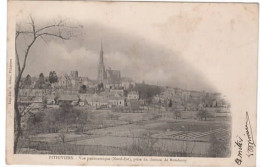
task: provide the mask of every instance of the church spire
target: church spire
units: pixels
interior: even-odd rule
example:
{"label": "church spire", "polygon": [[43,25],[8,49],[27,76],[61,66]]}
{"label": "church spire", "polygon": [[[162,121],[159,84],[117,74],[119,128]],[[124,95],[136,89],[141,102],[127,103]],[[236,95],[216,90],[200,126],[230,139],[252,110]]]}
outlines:
{"label": "church spire", "polygon": [[98,68],[98,80],[101,84],[101,82],[104,83],[104,80],[105,82],[107,76],[106,74],[104,62],[103,55],[103,45],[101,40],[101,45],[100,56]]}
{"label": "church spire", "polygon": [[104,64],[103,55],[103,45],[101,40],[101,46],[100,55],[100,59],[99,64]]}

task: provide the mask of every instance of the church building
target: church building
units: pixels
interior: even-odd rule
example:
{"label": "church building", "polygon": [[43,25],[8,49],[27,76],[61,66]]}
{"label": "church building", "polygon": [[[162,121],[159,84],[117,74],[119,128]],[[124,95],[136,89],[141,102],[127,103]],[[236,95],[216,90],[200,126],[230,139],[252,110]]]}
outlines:
{"label": "church building", "polygon": [[117,85],[121,83],[121,74],[119,70],[113,70],[110,68],[106,69],[105,67],[103,54],[104,54],[103,50],[103,46],[101,42],[100,59],[99,57],[98,71],[98,75],[97,77],[98,83],[102,83],[106,86],[107,85]]}

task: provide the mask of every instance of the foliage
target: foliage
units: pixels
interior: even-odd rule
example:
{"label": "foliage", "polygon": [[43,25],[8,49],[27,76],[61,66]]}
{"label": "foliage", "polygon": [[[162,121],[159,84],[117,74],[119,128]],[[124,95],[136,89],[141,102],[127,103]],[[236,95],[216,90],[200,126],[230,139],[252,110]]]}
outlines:
{"label": "foliage", "polygon": [[25,79],[23,83],[23,87],[25,88],[29,88],[30,87],[32,83],[31,76],[28,74]]}
{"label": "foliage", "polygon": [[175,110],[174,113],[174,115],[176,119],[180,118],[181,120],[181,111],[179,110]]}
{"label": "foliage", "polygon": [[35,43],[39,39],[41,39],[46,42],[45,38],[51,37],[60,39],[65,40],[69,40],[73,35],[74,34],[70,31],[71,27],[66,25],[64,21],[62,20],[56,22],[56,20],[53,24],[49,24],[45,26],[38,26],[35,24],[35,20],[30,15],[30,20],[23,23],[17,23],[16,27],[15,38],[15,51],[17,70],[17,75],[15,81],[15,85],[14,92],[15,96],[14,101],[15,119],[14,136],[14,153],[17,153],[17,148],[19,140],[23,130],[21,124],[22,117],[25,115],[21,113],[21,112],[19,108],[18,97],[21,86],[23,74],[26,67],[27,60],[31,50]]}
{"label": "foliage", "polygon": [[84,128],[87,123],[88,116],[87,112],[80,111],[76,109],[69,104],[67,103],[63,103],[59,109],[52,109],[48,112],[44,111],[40,111],[36,113],[31,115],[27,121],[27,129],[31,134],[46,133],[57,133],[57,132],[62,133],[66,133],[70,130],[68,129],[73,129],[73,127],[80,128],[81,130],[79,131],[83,132]]}
{"label": "foliage", "polygon": [[97,90],[99,91],[103,91],[104,89],[104,84],[102,82],[97,85]]}
{"label": "foliage", "polygon": [[86,85],[81,85],[80,88],[79,93],[86,93],[87,92],[87,88]]}
{"label": "foliage", "polygon": [[36,113],[38,114],[31,114],[28,120],[28,125],[31,126],[36,126],[37,124],[41,124],[43,122],[44,118],[46,115],[45,113],[41,111],[41,112]]}
{"label": "foliage", "polygon": [[47,83],[43,73],[41,73],[40,72],[39,77],[36,83],[35,87],[39,89],[45,89],[49,87],[50,85],[49,86],[48,81]]}
{"label": "foliage", "polygon": [[43,73],[41,73],[39,74],[38,83],[40,86],[45,84],[45,78]]}
{"label": "foliage", "polygon": [[132,89],[140,93],[139,94],[139,95],[141,99],[152,99],[152,97],[153,97],[158,94],[159,94],[164,90],[161,87],[153,85],[148,85],[150,84],[141,83],[143,84],[138,84]]}
{"label": "foliage", "polygon": [[172,99],[170,99],[168,105],[168,107],[172,107],[173,105]]}
{"label": "foliage", "polygon": [[210,157],[227,157],[231,155],[231,142],[230,144],[231,140],[230,135],[226,136],[227,137],[222,137],[218,135],[215,134],[211,136],[210,141],[210,145],[211,143],[208,153]]}
{"label": "foliage", "polygon": [[203,108],[197,112],[196,116],[202,120],[204,119],[206,122],[207,118],[211,117],[211,114],[204,108]]}
{"label": "foliage", "polygon": [[130,155],[141,156],[150,156],[156,154],[154,153],[159,151],[161,150],[156,150],[155,147],[155,145],[158,141],[158,139],[152,138],[151,132],[147,132],[149,133],[144,134],[143,138],[137,138],[133,137],[133,143],[128,149],[128,153],[129,151]]}
{"label": "foliage", "polygon": [[54,83],[58,82],[58,77],[55,71],[50,71],[49,76],[49,81],[51,84]]}

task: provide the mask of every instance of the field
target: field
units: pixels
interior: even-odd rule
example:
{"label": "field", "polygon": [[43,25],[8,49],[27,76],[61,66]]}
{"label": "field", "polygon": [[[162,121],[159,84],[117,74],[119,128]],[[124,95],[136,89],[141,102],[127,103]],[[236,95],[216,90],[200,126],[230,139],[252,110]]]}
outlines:
{"label": "field", "polygon": [[[163,110],[160,112],[152,109],[134,113],[115,112],[110,110],[90,110],[81,106],[81,112],[87,112],[88,117],[84,126],[84,131],[79,133],[73,130],[63,133],[63,140],[62,142],[60,133],[42,133],[30,135],[22,144],[21,153],[33,153],[66,154],[102,155],[136,155],[159,156],[211,156],[209,152],[217,139],[221,139],[228,140],[230,136],[230,116],[227,114],[219,113],[215,113],[205,121],[196,118],[196,111],[182,111],[182,118],[175,119],[173,113],[168,111]],[[75,125],[71,125],[73,128]]]}

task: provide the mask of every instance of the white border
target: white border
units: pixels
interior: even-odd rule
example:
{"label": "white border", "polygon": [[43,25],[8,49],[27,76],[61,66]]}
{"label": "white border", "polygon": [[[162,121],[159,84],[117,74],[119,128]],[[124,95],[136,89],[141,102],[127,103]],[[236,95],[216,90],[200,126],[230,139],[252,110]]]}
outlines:
{"label": "white border", "polygon": [[[5,140],[6,118],[6,56],[7,26],[7,0],[1,0],[0,3],[0,12],[1,10],[0,19],[0,166],[6,167],[7,166],[5,162]],[[257,111],[258,111],[257,118],[257,162],[255,166],[260,167],[260,149],[259,145],[260,141],[260,127],[260,115],[259,111],[260,99],[259,97],[257,100],[257,106],[258,104]],[[183,2],[238,2],[255,3],[259,3],[260,1],[260,0],[255,0],[251,1],[245,0],[231,0],[227,1],[215,0],[201,0],[197,1],[195,0],[181,0]],[[169,2],[171,1],[176,2],[180,2],[180,0],[164,0]],[[23,165],[9,165],[15,167],[21,167],[25,165]],[[258,57],[258,67],[260,67],[260,60]],[[260,76],[260,72],[258,68],[258,78],[259,80]],[[44,167],[40,165],[35,166],[35,165],[31,167]],[[258,96],[260,95],[260,89],[258,89]],[[140,0],[143,1],[155,1],[153,0]],[[260,84],[258,79],[258,87],[259,88]],[[259,43],[258,45],[258,49],[260,47]],[[123,0],[117,0],[120,1],[125,1]],[[159,1],[161,0],[156,0]],[[258,55],[259,57],[259,52]],[[64,167],[66,166],[61,166]]]}
{"label": "white border", "polygon": [[0,166],[6,166],[5,163],[5,133],[6,111],[6,64],[6,46],[7,32],[6,34],[7,28],[7,2],[8,1],[4,0],[0,2],[0,28]]}

